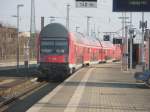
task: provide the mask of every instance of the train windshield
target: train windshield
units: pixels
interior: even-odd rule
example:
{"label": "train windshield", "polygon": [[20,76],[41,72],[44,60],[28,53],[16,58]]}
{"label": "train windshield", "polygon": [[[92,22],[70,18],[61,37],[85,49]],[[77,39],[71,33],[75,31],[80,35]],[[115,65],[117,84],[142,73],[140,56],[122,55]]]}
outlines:
{"label": "train windshield", "polygon": [[42,40],[41,43],[41,54],[55,54],[53,55],[58,54],[67,54],[68,52],[68,44],[67,40]]}

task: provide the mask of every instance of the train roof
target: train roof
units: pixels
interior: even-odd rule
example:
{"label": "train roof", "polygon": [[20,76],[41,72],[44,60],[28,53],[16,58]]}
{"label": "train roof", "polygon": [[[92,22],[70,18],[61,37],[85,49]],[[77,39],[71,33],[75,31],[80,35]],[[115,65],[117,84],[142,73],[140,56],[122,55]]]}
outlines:
{"label": "train roof", "polygon": [[109,48],[113,49],[114,47],[114,45],[109,41],[101,41],[102,47],[105,49],[111,49]]}
{"label": "train roof", "polygon": [[101,47],[105,49],[113,49],[114,47],[114,45],[109,41],[101,41],[94,37],[89,37],[81,33],[70,33],[74,39],[75,42],[79,44],[87,45],[88,46],[92,46]]}
{"label": "train roof", "polygon": [[42,29],[40,33],[40,37],[43,38],[43,37],[46,38],[53,38],[57,39],[57,37],[62,37],[62,39],[67,39],[68,37],[68,36],[72,38],[74,42],[75,41],[78,44],[86,45],[89,46],[102,47],[106,49],[108,49],[113,48],[113,44],[110,42],[103,41],[99,41],[94,37],[89,37],[81,33],[73,32],[69,32],[69,31],[66,27],[59,23],[53,23],[49,24]]}
{"label": "train roof", "polygon": [[74,41],[79,44],[90,46],[94,46],[101,47],[100,43],[96,40],[96,38],[89,37],[81,33],[73,32],[70,33],[70,34]]}
{"label": "train roof", "polygon": [[69,31],[62,25],[58,23],[51,23],[53,24],[49,24],[42,29],[40,33],[40,37],[45,37],[54,38],[58,37],[67,38],[68,36]]}

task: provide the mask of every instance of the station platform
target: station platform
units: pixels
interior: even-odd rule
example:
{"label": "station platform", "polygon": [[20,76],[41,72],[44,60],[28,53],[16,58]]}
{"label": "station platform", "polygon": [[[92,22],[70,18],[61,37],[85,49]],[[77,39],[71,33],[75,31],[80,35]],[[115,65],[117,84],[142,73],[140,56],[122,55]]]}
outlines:
{"label": "station platform", "polygon": [[136,84],[133,75],[133,73],[127,72],[122,72],[121,69],[120,63],[108,63],[106,64],[93,65],[79,70],[58,86],[51,92],[44,97],[30,108],[27,112],[150,112],[150,89],[146,88],[143,84]]}
{"label": "station platform", "polygon": [[[16,68],[16,62],[14,61],[12,62],[0,62],[0,70],[7,69],[11,68],[9,69],[13,68]],[[29,66],[32,66],[37,64],[37,61],[30,61],[29,64]],[[24,67],[24,62],[22,60],[19,64],[20,67]]]}

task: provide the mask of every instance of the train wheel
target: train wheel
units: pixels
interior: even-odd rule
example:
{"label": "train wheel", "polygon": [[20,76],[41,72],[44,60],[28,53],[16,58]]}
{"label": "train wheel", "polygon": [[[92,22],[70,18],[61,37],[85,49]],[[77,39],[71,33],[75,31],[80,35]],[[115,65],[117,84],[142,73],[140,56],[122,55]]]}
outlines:
{"label": "train wheel", "polygon": [[147,85],[150,89],[150,76],[146,82],[146,87]]}
{"label": "train wheel", "polygon": [[88,64],[87,62],[86,66],[90,66],[89,62]]}
{"label": "train wheel", "polygon": [[72,71],[73,73],[76,72],[76,68],[72,68]]}

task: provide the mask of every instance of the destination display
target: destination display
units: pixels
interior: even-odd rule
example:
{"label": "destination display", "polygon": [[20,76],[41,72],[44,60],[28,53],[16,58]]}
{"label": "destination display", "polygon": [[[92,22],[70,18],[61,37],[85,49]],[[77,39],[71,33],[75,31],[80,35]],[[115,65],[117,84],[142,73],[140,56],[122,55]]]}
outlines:
{"label": "destination display", "polygon": [[150,0],[113,0],[113,11],[116,12],[149,12],[150,10]]}

